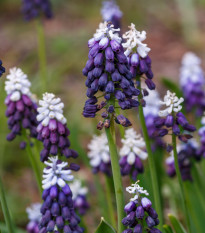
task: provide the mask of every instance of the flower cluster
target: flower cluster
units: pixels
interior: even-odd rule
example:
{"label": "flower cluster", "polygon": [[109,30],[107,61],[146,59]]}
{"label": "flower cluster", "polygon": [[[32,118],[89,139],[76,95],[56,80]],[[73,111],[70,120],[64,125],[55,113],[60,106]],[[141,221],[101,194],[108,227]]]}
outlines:
{"label": "flower cluster", "polygon": [[74,206],[75,210],[81,215],[84,215],[87,211],[89,208],[89,203],[88,205],[86,194],[87,196],[88,191],[87,187],[82,187],[82,184],[80,180],[78,180],[74,179],[76,180],[72,183],[70,185],[71,190],[73,194],[73,198]]}
{"label": "flower cluster", "polygon": [[[201,159],[201,155],[202,154],[198,153],[198,144],[194,139],[190,139],[187,144],[181,144],[177,147],[178,161],[181,174],[182,178],[184,181],[188,180],[192,181],[191,170],[192,166],[195,161],[199,161]],[[175,166],[174,161],[174,157],[172,152],[171,156],[166,159],[167,173],[170,177],[174,177],[176,174]]]}
{"label": "flower cluster", "polygon": [[94,135],[92,140],[91,141],[88,145],[89,153],[88,151],[88,156],[90,159],[90,164],[94,173],[96,173],[100,171],[104,173],[109,176],[111,175],[111,163],[109,149],[108,142],[107,138],[105,134],[102,134],[98,136],[96,135]]}
{"label": "flower cluster", "polygon": [[125,54],[128,58],[128,60],[130,67],[130,72],[132,73],[133,77],[140,76],[144,74],[146,75],[146,79],[145,82],[148,88],[151,90],[155,89],[155,85],[153,81],[152,82],[153,74],[151,67],[151,60],[148,54],[151,49],[146,46],[148,45],[143,43],[143,42],[146,38],[146,32],[144,31],[140,32],[136,30],[135,26],[132,22],[131,26],[129,26],[130,30],[126,32],[123,36],[124,39],[126,39],[126,42],[121,45],[125,48]]}
{"label": "flower cluster", "polygon": [[[113,115],[117,123],[122,125],[126,127],[131,125],[128,119],[121,115],[116,116],[115,112],[115,108],[117,103],[122,110],[129,109],[133,107],[137,107],[140,103],[136,100],[132,99],[133,96],[138,96],[140,93],[140,91],[134,87],[134,84],[132,80],[132,75],[129,70],[129,66],[121,44],[121,39],[116,32],[121,29],[114,29],[113,26],[106,22],[100,24],[99,28],[94,35],[94,37],[88,41],[89,51],[89,59],[86,64],[85,68],[83,70],[83,74],[87,76],[86,85],[88,87],[87,92],[87,97],[89,98],[85,103],[84,109],[83,113],[84,117],[89,117],[94,118],[97,112],[103,108],[106,110],[100,115],[104,118],[104,122],[99,122],[98,127],[100,130],[104,126],[108,128],[110,125],[110,119]],[[95,94],[99,92],[100,90],[102,94],[99,96],[104,96],[104,100],[97,104],[100,97],[96,98]]]}
{"label": "flower cluster", "polygon": [[7,75],[7,79],[5,83],[5,91],[7,92],[7,96],[5,100],[5,103],[7,107],[6,114],[8,118],[8,126],[11,131],[7,136],[7,140],[12,141],[16,136],[21,134],[23,129],[28,130],[30,134],[30,136],[35,138],[37,135],[36,127],[37,123],[36,119],[37,111],[36,112],[37,107],[36,103],[31,99],[32,95],[30,91],[30,83],[28,79],[27,80],[27,75],[23,73],[21,69],[17,68],[12,68],[9,75]]}
{"label": "flower cluster", "polygon": [[201,120],[202,127],[199,129],[198,133],[200,137],[200,144],[201,144],[199,149],[198,152],[200,154],[204,157],[205,157],[205,112],[204,115]]}
{"label": "flower cluster", "polygon": [[0,59],[0,78],[3,74],[4,72],[5,74],[5,69],[2,65],[2,61]]}
{"label": "flower cluster", "polygon": [[122,232],[125,233],[141,233],[147,231],[145,232],[152,233],[161,233],[161,231],[156,228],[155,228],[159,223],[158,215],[154,209],[152,208],[152,204],[150,200],[146,197],[142,197],[143,194],[149,196],[148,192],[141,187],[137,184],[139,182],[137,182],[131,186],[126,188],[126,191],[130,193],[135,195],[134,198],[131,198],[129,203],[125,206],[124,211],[125,211],[127,215],[122,221],[123,225],[124,225],[128,228]]}
{"label": "flower cluster", "polygon": [[[146,105],[143,109],[145,120],[148,132],[149,137],[152,139],[152,149],[155,150],[157,146],[159,146],[163,147],[164,145],[164,143],[161,138],[157,137],[154,137],[153,135],[156,129],[155,128],[154,123],[157,118],[158,118],[158,114],[160,107],[159,101],[160,102],[159,94],[156,90],[148,91],[147,89],[143,89],[144,97],[145,103],[146,101]],[[145,93],[148,92],[147,94]]]}
{"label": "flower cluster", "polygon": [[44,178],[43,182],[43,187],[44,191],[43,192],[42,197],[44,201],[41,208],[42,217],[39,224],[40,231],[41,233],[62,231],[65,233],[71,233],[77,232],[82,233],[84,230],[79,226],[80,218],[76,214],[74,208],[74,204],[72,198],[72,191],[66,181],[72,181],[73,177],[69,168],[67,162],[63,162],[58,160],[58,156],[49,158],[50,162],[44,161],[47,166],[44,170],[43,178]]}
{"label": "flower cluster", "polygon": [[122,13],[120,10],[119,6],[117,5],[115,0],[110,0],[108,1],[103,1],[103,5],[101,10],[101,14],[103,19],[103,21],[112,22],[112,23],[114,26],[114,28],[120,28],[120,22],[123,14]]}
{"label": "flower cluster", "polygon": [[160,105],[164,105],[167,107],[163,110],[159,112],[159,117],[155,120],[154,125],[155,123],[156,130],[154,133],[155,136],[162,137],[168,134],[170,129],[172,130],[172,131],[181,141],[185,142],[189,141],[187,140],[193,137],[189,134],[184,133],[184,131],[193,132],[197,129],[194,126],[189,124],[186,118],[182,112],[180,112],[182,108],[181,103],[185,100],[182,98],[178,98],[175,93],[170,93],[172,92],[168,91],[164,98],[164,101],[160,101]]}
{"label": "flower cluster", "polygon": [[25,20],[29,21],[40,16],[42,14],[44,14],[47,19],[53,18],[51,17],[53,16],[52,12],[50,0],[22,0],[22,11],[24,15]]}
{"label": "flower cluster", "polygon": [[29,220],[30,220],[28,224],[27,225],[27,232],[30,233],[39,233],[39,228],[38,226],[41,219],[42,215],[40,211],[41,207],[41,203],[35,203],[30,206],[32,207],[28,207],[26,210],[26,211],[28,215]]}
{"label": "flower cluster", "polygon": [[[70,134],[69,130],[66,125],[67,121],[63,114],[64,103],[63,105],[60,98],[56,98],[54,94],[48,93],[43,94],[43,99],[38,102],[40,107],[36,110],[38,111],[37,120],[40,122],[37,128],[38,134],[38,140],[42,141],[44,148],[41,152],[41,161],[47,160],[49,155],[56,155],[58,154],[63,155],[67,158],[71,157],[76,158],[78,155],[76,151],[69,149],[70,143],[68,136]],[[73,170],[78,169],[78,167],[73,166]]]}
{"label": "flower cluster", "polygon": [[145,160],[147,158],[147,154],[145,151],[145,143],[143,138],[135,132],[133,128],[132,128],[125,131],[125,138],[121,140],[121,141],[123,145],[120,151],[121,160],[119,161],[121,169],[121,173],[123,176],[126,175],[131,175],[133,180],[136,180],[137,176],[139,173],[143,173],[144,169],[143,165],[141,160]]}
{"label": "flower cluster", "polygon": [[189,113],[193,108],[196,108],[196,111],[197,115],[202,115],[204,110],[205,110],[205,96],[204,92],[205,86],[205,82],[204,73],[201,67],[201,59],[194,54],[195,53],[189,52],[183,56],[182,61],[182,65],[180,71],[180,85],[182,89],[185,100],[185,103],[186,109]]}

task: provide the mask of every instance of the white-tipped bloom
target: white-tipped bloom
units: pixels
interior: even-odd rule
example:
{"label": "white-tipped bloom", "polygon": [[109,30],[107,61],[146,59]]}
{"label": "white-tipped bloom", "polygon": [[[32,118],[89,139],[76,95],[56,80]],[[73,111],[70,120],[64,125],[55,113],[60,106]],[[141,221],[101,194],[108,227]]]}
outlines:
{"label": "white-tipped bloom", "polygon": [[26,211],[28,215],[29,220],[31,221],[40,222],[42,215],[40,211],[42,204],[40,203],[33,203],[31,206],[26,208]]}
{"label": "white-tipped bloom", "polygon": [[204,73],[201,67],[201,59],[191,52],[186,52],[188,53],[185,53],[182,59],[182,65],[180,71],[180,84],[182,88],[187,87],[189,83],[193,83],[195,84],[199,83],[200,84],[205,84]]}
{"label": "white-tipped bloom", "polygon": [[185,100],[182,97],[180,98],[177,97],[175,93],[172,93],[168,90],[166,95],[164,97],[164,101],[160,101],[158,102],[162,105],[165,105],[167,108],[161,111],[159,111],[159,116],[161,117],[165,117],[170,114],[174,111],[175,112],[179,112],[182,108],[181,103]]}
{"label": "white-tipped bloom", "polygon": [[120,38],[118,33],[115,32],[120,31],[119,27],[118,29],[114,29],[114,25],[113,24],[109,24],[109,23],[105,21],[106,22],[102,23],[99,24],[99,28],[97,29],[95,35],[94,33],[94,38],[96,41],[100,41],[102,38],[107,37],[111,40],[115,40],[119,43],[121,43],[122,39]]}
{"label": "white-tipped bloom", "polygon": [[82,182],[79,180],[75,179],[73,183],[70,184],[70,186],[73,196],[74,201],[78,195],[82,195],[85,196],[88,192],[88,191],[87,187],[82,187]]}
{"label": "white-tipped bloom", "polygon": [[101,10],[101,14],[103,18],[104,21],[111,21],[113,17],[120,18],[121,18],[123,14],[120,9],[118,5],[117,5],[115,1],[111,0],[113,1],[105,1],[103,2],[103,6]]}
{"label": "white-tipped bloom", "polygon": [[63,162],[58,160],[58,156],[55,157],[51,157],[49,158],[50,162],[48,161],[46,161],[43,163],[49,167],[44,168],[43,173],[43,179],[42,183],[43,185],[43,189],[47,189],[57,184],[58,186],[63,187],[66,185],[66,181],[72,181],[74,177],[71,174],[71,170],[66,169],[66,168],[68,164],[67,162]]}
{"label": "white-tipped bloom", "polygon": [[91,141],[88,145],[89,153],[88,151],[88,156],[90,159],[90,163],[92,167],[98,167],[102,161],[105,163],[109,163],[110,161],[110,156],[108,142],[107,138],[105,134],[102,134],[98,136],[96,135],[94,135],[92,140]]}
{"label": "white-tipped bloom", "polygon": [[123,38],[127,40],[125,44],[124,42],[122,45],[125,49],[125,55],[128,56],[132,52],[135,47],[137,51],[140,56],[140,57],[145,58],[148,54],[151,49],[148,46],[147,48],[147,44],[142,43],[146,38],[146,33],[145,31],[139,32],[141,31],[136,30],[135,26],[132,22],[130,27],[129,25],[130,30],[126,32],[123,36]]}
{"label": "white-tipped bloom", "polygon": [[134,201],[138,199],[139,195],[139,194],[143,194],[147,196],[150,194],[146,191],[148,190],[143,190],[145,189],[138,184],[139,183],[139,179],[135,184],[131,184],[133,185],[127,187],[126,190],[128,192],[131,194],[135,194],[135,195],[134,197],[130,199],[130,201]]}
{"label": "white-tipped bloom", "polygon": [[62,103],[60,98],[56,98],[54,94],[50,93],[47,93],[43,94],[43,100],[40,100],[39,103],[40,107],[36,110],[38,111],[37,120],[41,122],[43,126],[47,126],[49,123],[50,119],[56,119],[63,124],[65,124],[67,121],[63,114],[63,112],[64,104]]}
{"label": "white-tipped bloom", "polygon": [[158,111],[159,113],[160,106],[159,101],[160,103],[159,93],[155,90],[147,90],[149,94],[150,95],[146,96],[143,97],[146,102],[146,106],[143,109],[143,110],[145,117],[149,115],[156,116],[158,116]]}
{"label": "white-tipped bloom", "polygon": [[123,145],[120,151],[120,157],[127,156],[127,162],[131,165],[135,164],[136,154],[140,159],[144,160],[146,159],[148,155],[147,154],[144,150],[145,150],[145,142],[141,135],[137,134],[134,130],[135,129],[131,128],[125,131],[125,138],[121,140],[121,141]]}
{"label": "white-tipped bloom", "polygon": [[31,95],[30,90],[30,88],[31,84],[27,77],[27,75],[23,73],[23,71],[19,68],[13,67],[15,68],[10,69],[10,73],[6,76],[7,80],[5,83],[5,90],[9,96],[10,95],[11,95],[10,98],[12,101],[17,101],[21,99],[21,95],[23,94],[29,96]]}

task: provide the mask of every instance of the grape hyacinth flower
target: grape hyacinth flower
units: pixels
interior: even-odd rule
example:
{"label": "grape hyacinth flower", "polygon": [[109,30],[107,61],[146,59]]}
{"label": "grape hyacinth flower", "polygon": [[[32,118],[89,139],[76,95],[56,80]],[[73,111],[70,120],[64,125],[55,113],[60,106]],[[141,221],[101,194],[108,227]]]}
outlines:
{"label": "grape hyacinth flower", "polygon": [[[42,141],[44,148],[41,152],[41,161],[44,161],[48,159],[49,155],[63,155],[67,158],[76,158],[78,155],[76,151],[69,149],[70,145],[70,142],[68,138],[70,132],[66,125],[67,121],[63,114],[64,103],[63,105],[60,98],[56,98],[54,94],[50,93],[43,94],[43,99],[39,101],[39,108],[37,109],[38,113],[37,118],[38,122],[40,122],[37,128],[38,134],[38,140]],[[74,170],[78,170],[80,168],[75,164],[70,164],[70,169]]]}
{"label": "grape hyacinth flower", "polygon": [[122,13],[118,5],[117,5],[115,0],[110,0],[108,1],[103,1],[103,5],[101,11],[101,16],[102,14],[103,21],[112,22],[112,23],[117,30],[118,27],[119,29],[121,24],[120,22],[123,14]]}
{"label": "grape hyacinth flower", "polygon": [[41,208],[42,217],[39,224],[40,232],[38,233],[55,232],[74,233],[76,232],[81,233],[85,230],[79,226],[80,218],[76,214],[74,209],[74,205],[72,197],[72,192],[67,182],[73,181],[73,175],[71,175],[71,171],[68,166],[68,163],[60,161],[57,156],[55,157],[50,157],[49,160],[44,162],[47,167],[43,169],[43,178],[44,178],[42,182],[44,191],[43,192],[42,197],[44,201]]}
{"label": "grape hyacinth flower", "polygon": [[166,109],[159,111],[159,116],[154,122],[156,129],[153,136],[162,137],[168,134],[170,130],[174,133],[173,134],[177,136],[179,140],[183,142],[187,142],[192,136],[191,134],[187,134],[186,132],[193,132],[196,130],[195,126],[189,124],[186,118],[182,112],[181,111],[182,107],[181,104],[184,100],[182,97],[178,98],[175,93],[171,93],[170,91],[167,91],[167,93],[164,97],[164,101],[160,101],[160,104],[166,106]]}
{"label": "grape hyacinth flower", "polygon": [[127,175],[131,175],[132,179],[136,181],[137,176],[139,173],[143,173],[144,169],[144,168],[143,164],[141,160],[143,160],[147,159],[147,154],[145,151],[145,144],[144,140],[140,135],[135,132],[133,128],[132,128],[125,130],[125,138],[121,139],[121,141],[123,145],[120,151],[121,160],[119,161],[121,169],[121,173],[123,176]]}
{"label": "grape hyacinth flower", "polygon": [[[134,87],[134,84],[132,80],[132,76],[129,70],[129,66],[121,44],[121,39],[117,33],[115,32],[121,29],[114,29],[113,26],[106,22],[100,24],[93,38],[88,41],[89,51],[89,58],[83,71],[83,73],[87,78],[86,83],[88,100],[86,100],[83,112],[83,116],[86,117],[94,118],[99,110],[104,109],[106,110],[101,115],[104,120],[99,122],[97,128],[102,129],[105,125],[106,129],[110,127],[110,120],[113,116],[117,123],[127,127],[131,125],[130,121],[122,115],[116,115],[115,108],[119,106],[123,110],[138,106],[139,102],[131,97],[139,95],[140,91]],[[95,95],[100,92],[102,93],[97,98]],[[100,97],[104,97],[104,101],[99,100]]]}
{"label": "grape hyacinth flower", "polygon": [[42,14],[48,19],[51,19],[53,16],[51,5],[51,4],[50,0],[22,0],[22,12],[24,15],[25,20],[29,21],[38,17]]}
{"label": "grape hyacinth flower", "polygon": [[88,145],[89,153],[88,151],[88,156],[90,160],[90,164],[92,168],[92,170],[94,174],[99,172],[100,171],[109,176],[112,174],[111,169],[111,163],[109,150],[108,141],[106,136],[103,132],[103,134],[99,135],[100,136],[94,135],[91,141]]}
{"label": "grape hyacinth flower", "polygon": [[[7,96],[5,100],[5,103],[7,107],[6,114],[8,118],[8,126],[11,131],[7,136],[7,141],[12,141],[17,135],[21,135],[23,129],[28,130],[30,134],[30,137],[37,138],[37,133],[36,129],[37,123],[36,119],[37,111],[36,112],[37,107],[36,103],[32,99],[32,95],[30,89],[31,84],[27,77],[27,75],[23,73],[20,68],[11,68],[8,76],[7,74],[7,79],[5,83],[5,91],[7,92]],[[25,148],[25,142],[24,145]]]}
{"label": "grape hyacinth flower", "polygon": [[198,151],[198,155],[199,154],[205,158],[205,112],[201,120],[202,127],[199,129],[198,133],[200,137],[200,147]]}
{"label": "grape hyacinth flower", "polygon": [[205,92],[204,94],[205,86],[205,80],[204,73],[201,67],[201,59],[191,52],[186,52],[182,59],[182,65],[180,71],[180,85],[182,89],[185,100],[185,106],[187,111],[189,112],[195,109],[198,116],[202,115],[205,109]]}
{"label": "grape hyacinth flower", "polygon": [[[181,174],[182,178],[184,181],[188,180],[192,181],[191,170],[192,167],[194,162],[202,160],[201,159],[201,154],[198,153],[198,148],[199,146],[197,142],[193,139],[191,139],[185,144],[181,144],[177,146],[178,161]],[[172,152],[170,156],[166,160],[167,173],[170,177],[174,177],[176,174],[175,166],[174,161],[174,157]]]}
{"label": "grape hyacinth flower", "polygon": [[88,205],[86,194],[87,196],[88,191],[87,187],[83,187],[82,184],[83,183],[79,180],[75,179],[73,183],[70,184],[70,186],[73,196],[74,207],[75,209],[79,214],[80,215],[84,215],[87,211],[89,208],[89,203]]}
{"label": "grape hyacinth flower", "polygon": [[[158,118],[158,114],[160,107],[159,101],[160,103],[159,93],[155,90],[149,90],[142,88],[142,91],[144,94],[144,99],[146,103],[145,107],[143,108],[144,118],[145,116],[145,121],[148,132],[149,137],[152,139],[152,148],[153,152],[158,146],[164,147],[164,143],[162,139],[158,137],[154,137],[155,128],[154,123],[157,118]],[[147,94],[145,94],[146,93],[147,91]]]}
{"label": "grape hyacinth flower", "polygon": [[138,181],[136,183],[126,188],[126,191],[134,195],[135,195],[125,207],[124,210],[125,211],[127,215],[122,221],[123,225],[124,225],[128,228],[121,233],[140,233],[144,232],[153,233],[161,233],[160,229],[155,228],[159,223],[158,215],[156,211],[152,208],[152,203],[148,198],[143,196],[144,195],[148,196],[150,194],[145,190],[139,186]]}
{"label": "grape hyacinth flower", "polygon": [[35,203],[30,206],[32,207],[28,207],[26,210],[26,211],[28,215],[29,220],[30,220],[28,224],[27,223],[27,228],[26,228],[28,233],[39,233],[39,226],[38,226],[41,219],[42,215],[40,211],[41,207],[41,203]]}
{"label": "grape hyacinth flower", "polygon": [[5,74],[5,69],[2,65],[2,61],[0,59],[0,78],[3,74],[4,72]]}
{"label": "grape hyacinth flower", "polygon": [[130,67],[130,71],[135,79],[135,76],[139,82],[138,77],[145,75],[145,84],[147,85],[148,89],[153,90],[155,89],[155,85],[153,81],[152,80],[154,75],[153,74],[151,66],[151,60],[147,53],[149,53],[151,49],[145,44],[143,42],[146,38],[146,33],[145,31],[139,32],[141,31],[136,30],[135,26],[132,22],[131,26],[129,26],[130,30],[126,32],[123,36],[124,39],[126,39],[126,42],[122,44],[125,50],[125,55],[127,56]]}

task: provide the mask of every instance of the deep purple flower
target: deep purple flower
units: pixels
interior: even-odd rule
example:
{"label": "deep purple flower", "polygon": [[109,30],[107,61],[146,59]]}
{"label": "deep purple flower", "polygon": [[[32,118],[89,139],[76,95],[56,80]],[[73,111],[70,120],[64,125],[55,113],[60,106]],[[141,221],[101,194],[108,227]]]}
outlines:
{"label": "deep purple flower", "polygon": [[0,59],[0,78],[3,74],[4,72],[5,74],[5,69],[2,65],[2,61]]}
{"label": "deep purple flower", "polygon": [[187,111],[189,112],[193,110],[194,109],[196,113],[196,115],[201,116],[205,110],[205,96],[204,89],[205,85],[204,76],[204,71],[202,70],[201,63],[201,59],[191,52],[186,52],[182,59],[182,65],[180,71],[180,85],[182,89],[185,100],[185,106]]}
{"label": "deep purple flower", "polygon": [[140,136],[142,135],[137,135],[133,128],[132,128],[125,131],[125,137],[121,140],[123,145],[120,151],[120,154],[121,158],[119,162],[121,169],[121,173],[123,176],[127,175],[131,175],[133,180],[136,180],[139,173],[143,173],[144,169],[144,168],[143,164],[141,160],[145,160],[147,158],[147,154],[145,151],[145,144],[144,139]]}
{"label": "deep purple flower", "polygon": [[24,15],[25,20],[29,21],[40,16],[42,15],[40,14],[44,14],[44,16],[48,19],[52,18],[53,16],[51,5],[51,4],[50,0],[22,0],[22,12]]}
{"label": "deep purple flower", "polygon": [[[36,118],[37,112],[37,107],[36,103],[32,99],[32,95],[30,91],[30,86],[31,84],[27,78],[27,75],[23,73],[21,69],[14,68],[10,69],[10,73],[7,77],[7,81],[5,83],[5,89],[7,93],[7,96],[5,100],[5,103],[7,107],[6,114],[8,118],[8,127],[11,131],[7,136],[7,140],[10,141],[14,140],[17,135],[21,135],[23,130],[28,130],[30,134],[30,138],[31,137],[37,138],[37,130],[36,132],[37,122]],[[22,149],[26,146],[21,143],[21,147]]]}
{"label": "deep purple flower", "polygon": [[[191,140],[189,140],[188,143],[184,144],[180,144],[177,148],[178,161],[181,174],[182,178],[184,181],[188,180],[192,181],[191,169],[195,162],[200,161],[202,156],[202,154],[198,147],[199,147],[198,143],[193,139]],[[174,177],[176,174],[176,173],[173,154],[169,157],[168,157],[166,161],[167,173],[170,177]]]}
{"label": "deep purple flower", "polygon": [[[67,158],[75,158],[78,156],[77,152],[69,148],[70,146],[70,142],[68,138],[70,132],[66,124],[67,120],[63,115],[64,104],[62,103],[60,98],[56,98],[54,94],[48,93],[43,94],[43,100],[40,100],[39,103],[40,107],[36,110],[38,110],[37,120],[40,122],[37,128],[38,134],[38,140],[42,141],[44,147],[40,154],[41,158],[41,162],[47,160],[49,155],[63,155]],[[76,168],[72,167],[73,170],[78,170],[79,166],[74,167]],[[91,103],[94,100],[90,100]],[[71,170],[71,165],[70,168]]]}
{"label": "deep purple flower", "polygon": [[[119,106],[122,110],[129,109],[139,106],[139,102],[137,100],[133,100],[132,97],[140,94],[140,90],[136,89],[132,80],[132,75],[129,69],[129,65],[122,46],[121,43],[121,39],[115,32],[120,30],[112,28],[113,26],[106,22],[105,23],[101,23],[95,34],[93,39],[89,40],[88,45],[89,49],[89,59],[86,64],[85,68],[83,69],[83,73],[87,78],[85,83],[88,88],[87,91],[87,97],[89,98],[85,103],[83,111],[83,116],[86,117],[94,118],[97,112],[104,108],[106,113],[103,113],[103,121],[100,121],[97,127],[98,129],[102,129],[104,127],[109,127],[108,123],[113,116],[116,122],[117,123],[127,127],[131,125],[130,120],[120,120],[125,116],[121,115],[117,116],[115,109],[116,105],[115,100],[117,100]],[[101,92],[99,95],[105,99],[105,101],[101,101],[101,99],[94,96]],[[111,113],[109,110],[111,105],[113,107],[113,111]],[[91,102],[93,98],[99,101]]]}
{"label": "deep purple flower", "polygon": [[68,163],[58,160],[58,157],[51,157],[49,162],[47,161],[44,163],[48,166],[44,170],[43,190],[44,189],[42,196],[43,202],[41,209],[42,216],[39,224],[40,232],[52,232],[56,231],[71,232],[77,232],[81,233],[85,231],[79,226],[80,220],[76,213],[74,209],[74,203],[72,197],[72,192],[67,182],[73,180],[73,176],[71,175],[71,171],[69,170]]}
{"label": "deep purple flower", "polygon": [[[147,197],[143,197],[143,194],[148,195],[149,195],[148,192],[141,187],[136,183],[131,185],[131,186],[126,188],[126,191],[130,193],[135,195],[125,207],[124,209],[126,213],[127,216],[122,220],[122,224],[128,228],[122,232],[125,233],[129,233],[127,232],[134,233],[151,232],[153,229],[153,233],[156,228],[153,227],[156,227],[159,223],[159,221],[158,216],[156,212],[152,207],[152,203]],[[157,229],[159,233],[161,233],[161,231]]]}
{"label": "deep purple flower", "polygon": [[103,19],[103,21],[112,22],[112,23],[116,29],[119,28],[120,28],[121,23],[120,23],[122,16],[122,12],[120,10],[119,6],[117,5],[115,0],[111,0],[107,1],[103,1],[103,5],[101,10],[101,14]]}
{"label": "deep purple flower", "polygon": [[38,226],[41,219],[42,215],[40,211],[41,207],[41,203],[35,203],[30,206],[32,207],[28,207],[26,210],[27,214],[28,214],[29,222],[27,225],[26,229],[28,233],[39,233],[40,229],[39,231],[39,226]]}

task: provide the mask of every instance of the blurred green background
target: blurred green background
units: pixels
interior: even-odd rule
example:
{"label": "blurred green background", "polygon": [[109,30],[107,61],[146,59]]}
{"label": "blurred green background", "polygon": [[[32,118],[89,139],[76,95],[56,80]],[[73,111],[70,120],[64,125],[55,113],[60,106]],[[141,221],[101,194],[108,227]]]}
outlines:
{"label": "blurred green background", "polygon": [[[71,130],[71,146],[80,153],[79,162],[82,168],[79,176],[87,180],[91,194],[89,199],[92,204],[91,214],[86,216],[86,220],[89,224],[90,233],[99,220],[100,212],[97,201],[93,194],[96,191],[90,169],[85,167],[87,161],[86,152],[86,146],[96,129],[96,120],[83,118],[81,114],[86,96],[85,78],[81,72],[86,62],[88,53],[87,42],[92,36],[102,19],[100,12],[102,2],[98,0],[52,0],[53,6],[54,18],[50,20],[45,20],[44,24],[46,37],[47,69],[49,80],[47,91],[52,92],[61,97],[65,105],[65,114],[68,120],[68,126]],[[165,0],[117,0],[118,4],[123,13],[122,24],[122,32],[126,31],[128,26],[133,22],[137,29],[147,31],[147,38],[146,42],[151,49],[150,55],[153,62],[153,69],[155,76],[155,80],[161,93],[164,94],[166,90],[160,82],[162,77],[170,77],[178,83],[178,75],[182,55],[187,51],[191,50],[195,52],[204,60],[205,56],[205,13],[205,0],[177,0],[173,1]],[[0,58],[7,70],[15,66],[20,67],[27,74],[32,84],[32,92],[37,94],[41,99],[39,76],[37,46],[37,35],[35,21],[25,22],[21,13],[21,0],[0,0]],[[5,138],[8,131],[4,114],[5,110],[4,101],[5,95],[4,90],[5,74],[0,81],[1,88],[0,97],[0,166],[12,216],[18,226],[25,227],[28,219],[24,209],[33,202],[40,201],[34,175],[33,174],[25,152],[20,150],[18,145],[21,140],[17,139],[13,142],[7,142]],[[0,211],[0,221],[4,220]],[[136,122],[133,127],[138,127]],[[131,117],[134,119],[135,112]],[[175,205],[173,201],[172,210]]]}

